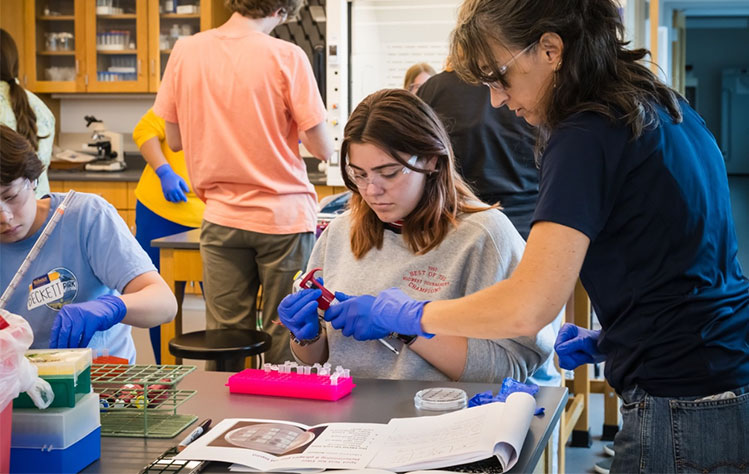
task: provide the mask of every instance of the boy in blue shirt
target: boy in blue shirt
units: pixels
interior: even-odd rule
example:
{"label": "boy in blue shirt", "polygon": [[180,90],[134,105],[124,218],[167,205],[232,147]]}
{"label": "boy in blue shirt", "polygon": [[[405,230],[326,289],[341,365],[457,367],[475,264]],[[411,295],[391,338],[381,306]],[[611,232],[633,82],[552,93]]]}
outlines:
{"label": "boy in blue shirt", "polygon": [[[6,309],[27,319],[36,335],[31,348],[64,348],[87,347],[109,350],[109,354],[135,362],[135,349],[131,335],[131,325],[145,328],[169,322],[176,314],[176,301],[171,292],[114,208],[100,197],[89,194],[76,194],[52,233],[7,302]],[[0,126],[0,288],[6,288],[44,228],[64,198],[63,194],[54,193],[37,200],[34,195],[35,182],[44,168],[30,144],[10,128]]]}

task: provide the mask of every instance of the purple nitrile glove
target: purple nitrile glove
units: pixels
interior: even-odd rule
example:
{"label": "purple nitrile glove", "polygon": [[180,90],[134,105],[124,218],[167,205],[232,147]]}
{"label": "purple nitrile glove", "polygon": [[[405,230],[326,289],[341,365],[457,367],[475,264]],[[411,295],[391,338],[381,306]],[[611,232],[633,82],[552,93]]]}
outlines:
{"label": "purple nitrile glove", "polygon": [[572,324],[565,323],[559,331],[554,347],[559,359],[559,364],[561,368],[568,370],[572,370],[583,364],[595,363],[604,361],[606,357],[597,349],[597,342],[601,331],[588,330]]}
{"label": "purple nitrile glove", "polygon": [[286,296],[281,302],[278,307],[279,319],[294,336],[299,340],[311,340],[318,336],[320,328],[320,324],[318,318],[318,304],[317,300],[322,295],[322,291],[318,289],[304,289],[300,291]]}
{"label": "purple nitrile glove", "polygon": [[94,334],[98,331],[105,331],[123,320],[127,312],[126,306],[120,297],[113,295],[103,295],[94,300],[80,303],[64,305],[58,313],[53,323],[49,343],[49,348],[86,348]]}
{"label": "purple nitrile glove", "polygon": [[398,288],[391,288],[382,292],[376,297],[368,295],[353,297],[336,291],[336,298],[339,303],[330,307],[325,315],[325,319],[331,322],[334,328],[341,329],[344,336],[352,336],[358,340],[369,340],[387,337],[393,332],[406,335],[415,335],[431,339],[434,335],[424,332],[421,327],[421,321],[424,305],[429,301],[417,301],[410,298]]}
{"label": "purple nitrile glove", "polygon": [[185,193],[189,192],[189,187],[183,178],[176,174],[168,163],[165,163],[157,168],[155,171],[161,182],[162,190],[164,196],[167,201],[176,203],[182,201],[186,202],[187,198]]}

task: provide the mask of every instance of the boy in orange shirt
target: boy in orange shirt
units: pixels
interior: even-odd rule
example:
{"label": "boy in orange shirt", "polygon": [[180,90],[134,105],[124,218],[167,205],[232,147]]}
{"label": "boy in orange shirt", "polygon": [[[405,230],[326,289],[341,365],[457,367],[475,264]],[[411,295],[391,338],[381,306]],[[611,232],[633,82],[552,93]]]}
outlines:
{"label": "boy in orange shirt", "polygon": [[[273,344],[265,359],[270,362],[293,360],[288,346],[288,331],[270,322],[277,317],[277,304],[290,292],[293,275],[305,266],[313,245],[316,220],[316,194],[306,175],[306,168],[298,149],[299,140],[317,159],[326,160],[334,150],[326,129],[325,111],[307,56],[297,45],[269,36],[270,31],[299,9],[302,0],[228,0],[227,5],[234,13],[224,25],[178,41],[171,54],[154,107],[155,113],[165,119],[167,143],[174,151],[184,149],[190,180],[198,197],[206,203],[201,232],[201,254],[204,266],[207,328],[255,328],[255,301],[259,284],[263,285],[263,328],[273,336]],[[237,360],[234,369],[241,370],[243,361]]]}

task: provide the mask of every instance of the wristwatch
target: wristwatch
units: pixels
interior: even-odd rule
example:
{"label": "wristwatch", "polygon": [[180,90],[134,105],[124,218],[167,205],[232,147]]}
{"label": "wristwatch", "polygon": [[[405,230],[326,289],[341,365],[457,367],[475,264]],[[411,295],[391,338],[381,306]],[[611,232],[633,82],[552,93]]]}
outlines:
{"label": "wristwatch", "polygon": [[317,335],[313,338],[309,339],[298,339],[291,331],[290,334],[291,340],[296,344],[300,346],[305,346],[313,343],[320,339],[322,332],[322,324],[318,318],[318,331]]}
{"label": "wristwatch", "polygon": [[402,342],[404,345],[409,346],[416,340],[418,336],[416,335],[405,335],[397,333],[391,333],[391,335],[390,336]]}

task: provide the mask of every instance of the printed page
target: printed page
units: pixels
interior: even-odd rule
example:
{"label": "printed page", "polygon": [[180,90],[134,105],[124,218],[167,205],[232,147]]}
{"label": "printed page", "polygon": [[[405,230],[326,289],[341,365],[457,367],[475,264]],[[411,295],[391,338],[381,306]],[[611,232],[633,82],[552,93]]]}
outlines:
{"label": "printed page", "polygon": [[393,419],[390,423],[392,431],[383,448],[368,466],[372,468],[398,470],[432,469],[481,460],[496,454],[505,471],[510,469],[516,462],[535,409],[535,398],[525,393],[516,393],[509,396],[506,403],[493,403],[436,416]]}
{"label": "printed page", "polygon": [[[344,468],[351,469],[364,468],[383,444],[389,429],[388,425],[378,424],[338,423],[310,427],[297,423],[285,421],[256,419],[225,419],[207,433],[191,444],[175,458],[219,461],[239,464],[260,471],[306,471],[327,468]],[[236,465],[233,470],[241,470]]]}

